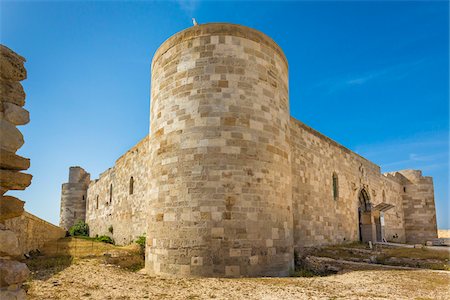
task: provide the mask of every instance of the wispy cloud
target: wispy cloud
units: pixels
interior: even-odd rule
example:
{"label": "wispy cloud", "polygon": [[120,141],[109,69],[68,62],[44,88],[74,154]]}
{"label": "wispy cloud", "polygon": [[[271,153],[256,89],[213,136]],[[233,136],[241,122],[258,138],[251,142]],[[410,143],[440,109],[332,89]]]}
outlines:
{"label": "wispy cloud", "polygon": [[440,132],[438,133],[431,133],[414,137],[408,139],[387,141],[383,143],[368,145],[363,145],[356,147],[356,152],[380,165],[384,172],[388,172],[403,169],[421,169],[425,171],[448,169],[449,161],[449,132]]}
{"label": "wispy cloud", "polygon": [[190,17],[195,17],[194,14],[198,6],[199,2],[199,0],[177,0],[177,2],[181,9]]}
{"label": "wispy cloud", "polygon": [[326,79],[318,83],[314,88],[327,90],[329,94],[337,92],[344,89],[362,85],[376,80],[393,81],[402,79],[408,76],[412,72],[417,70],[427,59],[420,59],[415,61],[395,65],[362,72],[355,74],[347,74]]}

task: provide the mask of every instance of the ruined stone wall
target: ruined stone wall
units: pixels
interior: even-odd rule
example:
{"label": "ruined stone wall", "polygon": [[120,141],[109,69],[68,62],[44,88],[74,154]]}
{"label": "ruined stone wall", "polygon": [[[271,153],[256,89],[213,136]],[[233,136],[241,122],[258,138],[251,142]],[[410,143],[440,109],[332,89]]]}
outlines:
{"label": "ruined stone wall", "polygon": [[250,28],[229,24],[205,24],[187,29],[171,37],[157,51],[152,61],[151,116],[151,180],[153,188],[150,193],[150,212],[147,236],[146,270],[153,274],[173,274],[179,276],[219,276],[286,275],[293,262],[290,161],[289,132],[288,71],[286,59],[280,48],[267,36]]}
{"label": "ruined stone wall", "polygon": [[16,232],[9,230],[5,227],[5,221],[21,215],[24,211],[24,202],[15,197],[3,195],[10,190],[23,190],[31,184],[32,175],[20,172],[29,168],[30,164],[29,159],[20,156],[15,153],[24,143],[23,135],[16,126],[28,124],[29,120],[29,112],[23,108],[25,104],[25,93],[20,81],[26,79],[27,73],[24,65],[25,59],[4,45],[0,45],[0,299],[25,299],[25,292],[22,288],[22,284],[28,276],[29,270],[25,264],[13,259],[20,254],[18,239]]}
{"label": "ruined stone wall", "polygon": [[[403,208],[399,182],[381,174],[378,166],[340,145],[297,120],[291,119],[293,205],[295,246],[302,247],[341,243],[359,240],[358,213],[358,199],[360,191],[364,188],[369,194],[370,201],[374,207],[381,202],[392,203],[395,207],[385,213],[385,224],[389,229],[387,239],[392,240],[391,236],[397,236],[394,240],[400,242],[405,241]],[[338,176],[338,197],[334,199],[333,188],[333,172]]]}
{"label": "ruined stone wall", "polygon": [[[100,175],[99,179],[91,181],[87,193],[87,208],[86,221],[90,228],[90,236],[103,235],[107,235],[114,239],[117,245],[124,245],[136,240],[137,237],[146,233],[146,221],[148,214],[146,211],[148,201],[147,192],[150,188],[148,179],[150,170],[148,159],[148,136],[147,136],[116,161],[115,167],[109,169]],[[130,186],[131,177],[133,180],[133,192],[131,195]]]}
{"label": "ruined stone wall", "polygon": [[422,172],[417,170],[405,170],[397,172],[404,176],[403,185],[404,189],[402,194],[403,198],[403,205],[405,213],[405,223],[406,241],[409,243],[424,243],[427,241],[437,238],[437,229],[436,212],[434,200],[434,194],[433,181],[431,177],[426,177],[422,176]]}
{"label": "ruined stone wall", "polygon": [[13,231],[17,235],[20,252],[20,254],[24,254],[30,252],[31,250],[42,249],[42,248],[46,242],[56,240],[65,236],[65,230],[59,227],[37,217],[25,211],[21,216],[6,220],[5,225],[7,229]]}
{"label": "ruined stone wall", "polygon": [[60,226],[66,230],[69,230],[74,224],[80,220],[84,221],[86,216],[86,206],[87,190],[90,180],[90,174],[80,167],[70,167],[69,174],[69,182],[62,185],[60,213]]}

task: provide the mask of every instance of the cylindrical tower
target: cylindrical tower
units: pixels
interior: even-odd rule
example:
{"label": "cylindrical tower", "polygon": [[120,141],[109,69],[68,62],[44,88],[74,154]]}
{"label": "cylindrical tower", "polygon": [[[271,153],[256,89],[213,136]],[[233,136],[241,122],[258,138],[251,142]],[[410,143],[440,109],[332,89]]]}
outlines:
{"label": "cylindrical tower", "polygon": [[79,220],[85,221],[86,209],[86,203],[87,191],[90,180],[90,174],[86,172],[83,168],[77,166],[75,167],[70,167],[69,174],[69,182],[62,184],[60,215],[60,226],[66,230],[68,230]]}
{"label": "cylindrical tower", "polygon": [[181,276],[227,276],[231,277],[264,275],[277,276],[287,275],[293,264],[292,194],[289,137],[288,68],[286,58],[277,44],[265,34],[250,28],[231,24],[213,23],[192,27],[176,34],[163,43],[154,56],[152,63],[151,114],[151,168],[150,215],[148,228],[146,269],[153,274],[169,274]]}

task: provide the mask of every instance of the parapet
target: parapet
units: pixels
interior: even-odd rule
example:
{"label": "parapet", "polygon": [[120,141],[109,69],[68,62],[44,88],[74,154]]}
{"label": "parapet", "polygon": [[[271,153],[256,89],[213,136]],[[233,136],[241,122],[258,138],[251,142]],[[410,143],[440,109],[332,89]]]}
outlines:
{"label": "parapet", "polygon": [[287,65],[287,60],[285,55],[282,50],[275,41],[265,34],[252,28],[236,24],[224,23],[208,23],[197,26],[194,26],[177,33],[172,36],[163,43],[157,50],[154,55],[152,62],[152,67],[157,60],[171,48],[185,41],[198,38],[204,36],[223,35],[244,38],[269,47],[279,55]]}
{"label": "parapet", "polygon": [[69,170],[69,179],[68,183],[82,183],[86,181],[86,179],[88,184],[90,179],[90,174],[88,173],[82,168],[78,166],[71,166]]}

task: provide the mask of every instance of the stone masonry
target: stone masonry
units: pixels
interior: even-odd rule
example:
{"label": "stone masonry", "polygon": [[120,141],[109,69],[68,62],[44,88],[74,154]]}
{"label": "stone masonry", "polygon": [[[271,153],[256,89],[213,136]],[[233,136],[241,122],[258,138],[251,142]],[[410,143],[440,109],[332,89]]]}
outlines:
{"label": "stone masonry", "polygon": [[1,300],[18,299],[24,299],[26,296],[21,284],[28,278],[29,271],[26,265],[16,260],[21,254],[17,233],[9,229],[4,225],[8,220],[22,215],[24,211],[24,202],[12,196],[3,195],[10,190],[23,190],[30,185],[32,176],[21,171],[28,169],[30,165],[29,159],[19,156],[15,153],[24,143],[23,134],[15,127],[29,123],[29,112],[23,108],[25,104],[25,93],[20,82],[28,77],[24,65],[25,59],[5,46],[0,45],[0,170],[0,296]]}
{"label": "stone masonry", "polygon": [[80,220],[84,221],[86,217],[86,206],[87,190],[90,180],[90,174],[86,172],[81,167],[71,167],[69,173],[69,182],[62,185],[60,217],[60,226],[66,230],[69,230],[76,222]]}
{"label": "stone masonry", "polygon": [[[287,60],[279,46],[267,36],[253,29],[233,24],[214,23],[192,27],[176,34],[161,45],[152,59],[150,134],[116,161],[115,166],[101,174],[99,178],[84,186],[86,221],[90,226],[90,235],[109,235],[119,244],[127,244],[145,233],[147,237],[146,268],[149,273],[182,276],[285,276],[293,266],[294,250],[304,247],[360,241],[424,242],[437,236],[432,178],[422,176],[421,172],[410,170],[381,174],[380,167],[346,148],[290,116],[289,107]],[[66,197],[61,206],[62,212],[74,204]]]}

